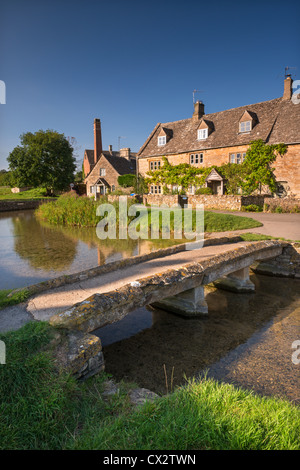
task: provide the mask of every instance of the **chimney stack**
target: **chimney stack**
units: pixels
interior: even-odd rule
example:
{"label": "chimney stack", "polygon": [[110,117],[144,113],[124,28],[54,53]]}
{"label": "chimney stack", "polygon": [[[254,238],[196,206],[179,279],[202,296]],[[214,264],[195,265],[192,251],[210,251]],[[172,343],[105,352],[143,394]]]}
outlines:
{"label": "chimney stack", "polygon": [[204,105],[202,101],[197,101],[194,105],[194,107],[193,120],[200,120],[205,113],[204,110]]}
{"label": "chimney stack", "polygon": [[123,157],[129,160],[130,158],[130,148],[123,148],[121,149],[120,150],[120,157]]}
{"label": "chimney stack", "polygon": [[109,152],[112,156],[113,150],[112,149],[112,145],[109,145]]}
{"label": "chimney stack", "polygon": [[283,100],[291,100],[292,96],[292,85],[293,81],[290,74],[288,74],[285,79],[284,82],[284,87]]}
{"label": "chimney stack", "polygon": [[96,164],[99,159],[102,152],[102,145],[101,126],[100,119],[94,119],[94,164]]}

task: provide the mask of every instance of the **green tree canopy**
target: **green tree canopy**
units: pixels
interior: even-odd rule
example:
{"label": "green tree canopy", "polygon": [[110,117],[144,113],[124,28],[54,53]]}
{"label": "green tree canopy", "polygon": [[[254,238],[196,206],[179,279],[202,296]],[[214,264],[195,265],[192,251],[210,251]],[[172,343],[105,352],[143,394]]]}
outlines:
{"label": "green tree canopy", "polygon": [[11,184],[11,172],[4,170],[0,170],[0,186],[10,186]]}
{"label": "green tree canopy", "polygon": [[74,172],[76,168],[72,146],[64,135],[52,130],[40,130],[34,133],[29,132],[25,133],[20,136],[21,145],[14,148],[7,158],[11,172],[13,184],[20,187],[25,186],[30,186],[37,187],[42,186],[50,190],[65,190],[74,178]]}

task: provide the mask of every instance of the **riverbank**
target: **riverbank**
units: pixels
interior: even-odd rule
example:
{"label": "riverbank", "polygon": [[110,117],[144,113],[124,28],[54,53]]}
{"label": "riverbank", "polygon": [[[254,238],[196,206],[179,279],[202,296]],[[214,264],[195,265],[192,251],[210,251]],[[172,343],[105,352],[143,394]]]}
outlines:
{"label": "riverbank", "polygon": [[[152,224],[156,226],[160,234],[165,230],[169,230],[171,234],[178,230],[182,231],[185,220],[185,211],[181,208],[177,208],[170,212],[170,219],[165,221],[159,215],[159,208],[156,210],[147,206],[142,206],[145,211],[139,210],[139,206],[138,201],[133,198],[127,198],[124,203],[119,202],[119,199],[110,203],[104,198],[96,201],[87,197],[80,197],[73,193],[66,193],[50,204],[41,205],[36,212],[36,217],[53,225],[65,225],[83,227],[96,227],[100,220],[104,219],[108,227],[107,231],[114,234],[113,238],[118,238],[119,228],[121,224],[120,219],[124,225],[124,218],[127,232],[129,224],[135,221],[139,227],[138,233],[142,239],[150,237],[150,228]],[[262,224],[248,216],[242,217],[231,214],[214,213],[209,211],[204,211],[204,216],[203,227],[198,227],[199,222],[196,216],[196,210],[192,210],[191,225],[190,230],[201,229],[205,232],[218,232],[248,229],[261,226]],[[107,203],[111,210],[108,214],[97,215],[100,206]],[[136,208],[132,215],[130,209],[136,203]],[[137,227],[133,227],[135,232]],[[147,234],[145,237],[145,230]]]}
{"label": "riverbank", "polygon": [[63,450],[67,449],[98,450],[188,450],[195,452],[206,449],[233,450],[299,450],[300,409],[286,400],[260,397],[250,392],[203,378],[199,381],[189,381],[186,386],[177,388],[171,393],[137,406],[132,397],[136,384],[122,382],[113,384],[104,373],[83,383],[77,382],[63,372],[57,370],[53,349],[55,345],[55,331],[43,322],[33,322],[17,331],[1,335],[0,339],[6,343],[7,361],[5,367],[0,368],[0,389],[2,398],[1,409],[0,446],[2,450],[24,449]]}

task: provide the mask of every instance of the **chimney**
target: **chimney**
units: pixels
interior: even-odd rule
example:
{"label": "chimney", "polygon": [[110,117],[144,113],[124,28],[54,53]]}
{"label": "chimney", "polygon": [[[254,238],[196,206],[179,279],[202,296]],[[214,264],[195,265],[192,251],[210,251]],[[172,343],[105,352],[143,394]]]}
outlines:
{"label": "chimney", "polygon": [[120,150],[120,157],[123,157],[129,160],[130,158],[130,148],[123,148],[121,149]]}
{"label": "chimney", "polygon": [[112,156],[113,150],[112,149],[112,145],[109,145],[109,152]]}
{"label": "chimney", "polygon": [[102,143],[101,130],[101,126],[100,119],[94,119],[94,164],[96,164],[99,159],[102,152]]}
{"label": "chimney", "polygon": [[292,85],[293,81],[291,77],[291,75],[286,75],[286,77],[284,81],[284,87],[283,100],[291,100],[292,94]]}
{"label": "chimney", "polygon": [[194,111],[192,119],[198,121],[196,120],[200,120],[203,115],[205,114],[204,109],[204,105],[202,101],[197,101],[194,105]]}

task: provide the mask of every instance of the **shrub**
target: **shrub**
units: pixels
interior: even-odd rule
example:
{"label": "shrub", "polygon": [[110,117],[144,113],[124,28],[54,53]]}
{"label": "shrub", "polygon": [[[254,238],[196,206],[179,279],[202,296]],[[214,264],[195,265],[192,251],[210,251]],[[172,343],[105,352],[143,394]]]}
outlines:
{"label": "shrub", "polygon": [[240,207],[242,211],[253,212],[261,212],[263,209],[263,207],[259,205],[251,204],[249,205]]}
{"label": "shrub", "polygon": [[213,194],[213,192],[211,188],[207,187],[202,187],[204,188],[199,188],[195,191],[195,195],[209,195]]}
{"label": "shrub", "polygon": [[123,187],[130,187],[135,185],[136,183],[136,176],[133,174],[127,174],[123,175],[120,175],[118,178],[118,184]]}

